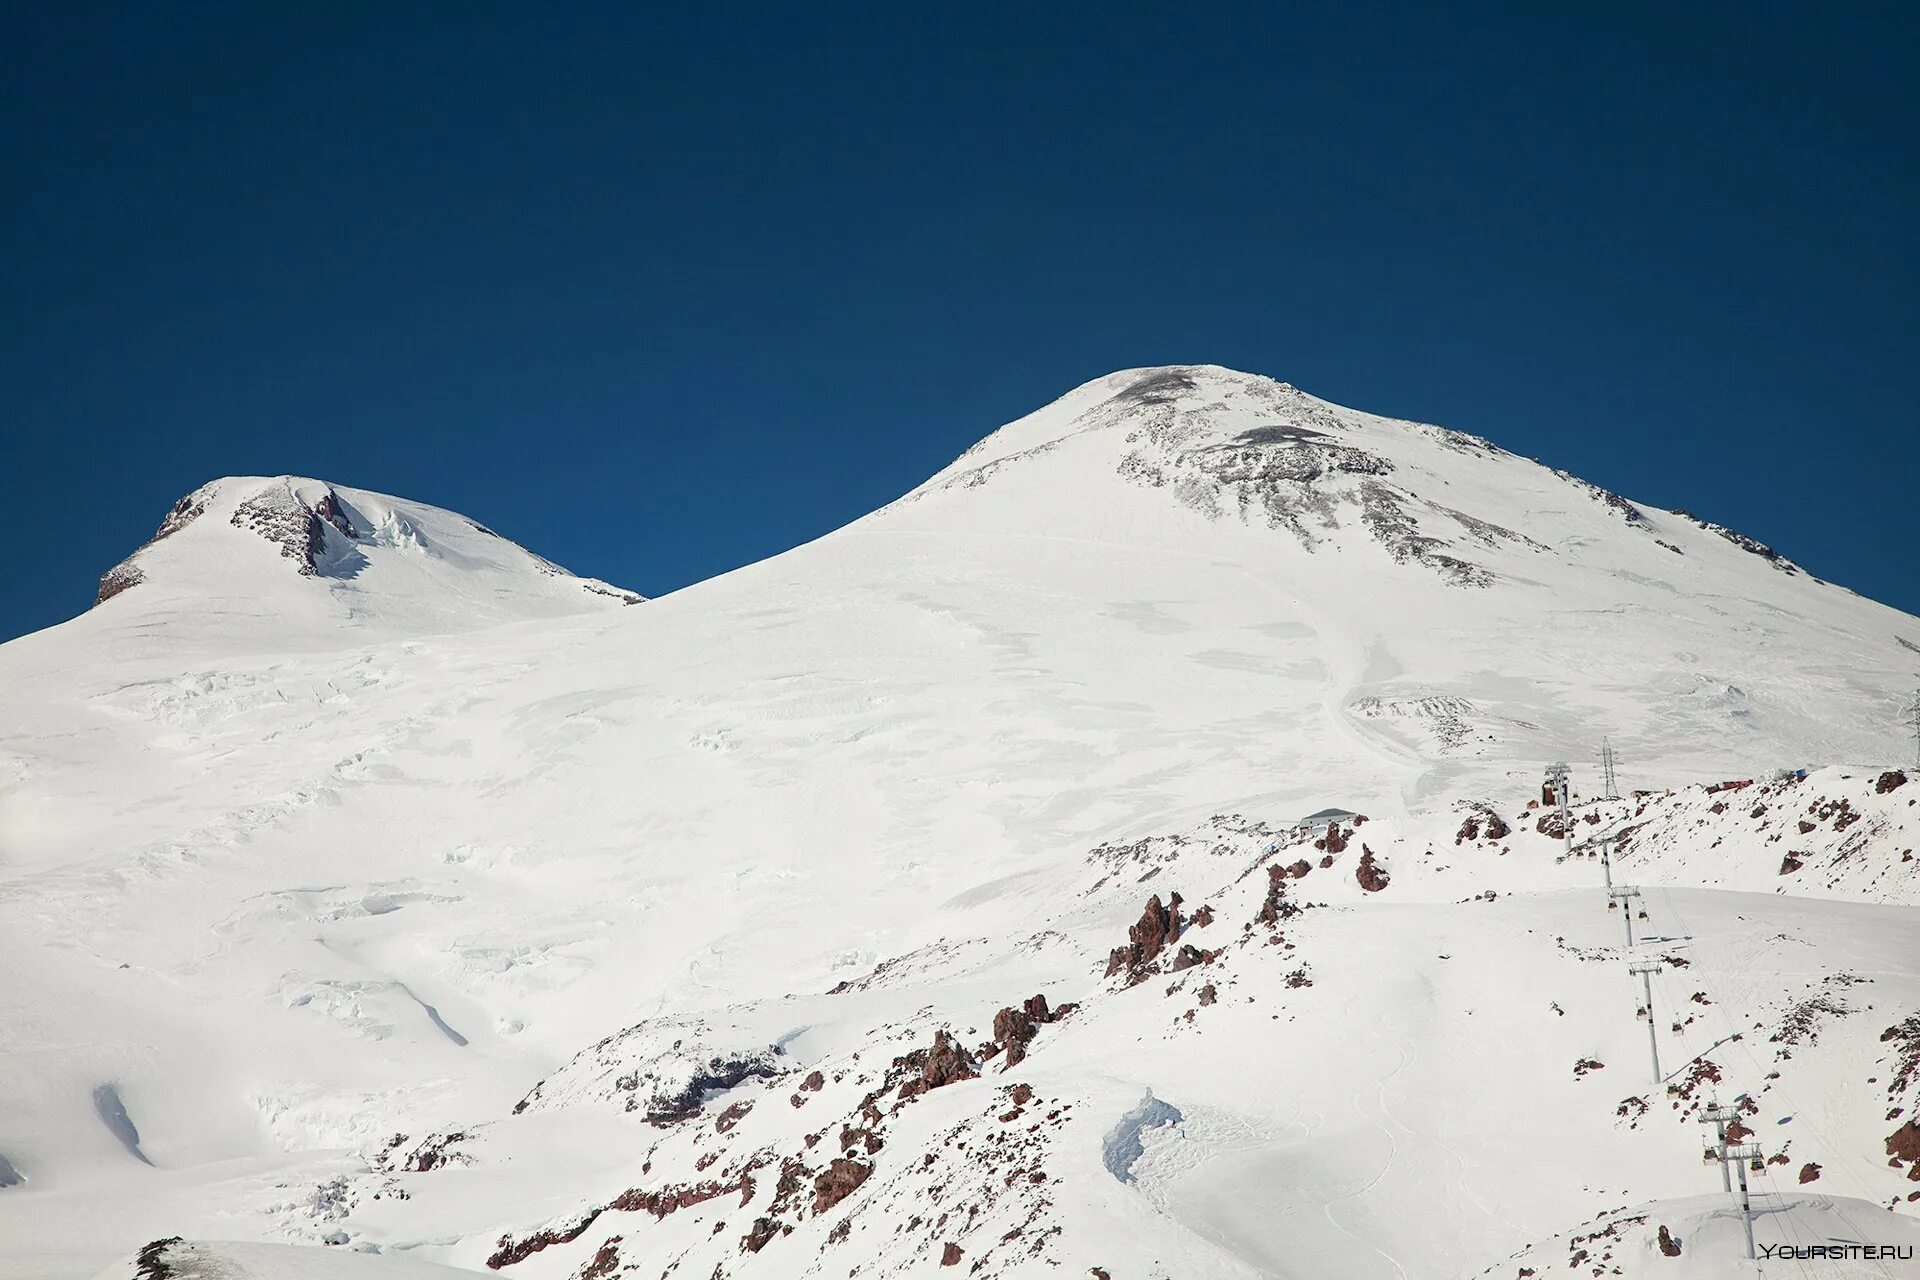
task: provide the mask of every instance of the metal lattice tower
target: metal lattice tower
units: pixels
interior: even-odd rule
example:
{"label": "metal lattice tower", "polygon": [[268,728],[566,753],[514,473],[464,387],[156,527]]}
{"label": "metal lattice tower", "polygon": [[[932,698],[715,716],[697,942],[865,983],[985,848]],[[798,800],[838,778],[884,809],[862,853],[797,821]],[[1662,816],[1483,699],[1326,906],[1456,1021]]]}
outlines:
{"label": "metal lattice tower", "polygon": [[1747,1174],[1749,1160],[1757,1167],[1763,1158],[1761,1148],[1756,1144],[1728,1145],[1723,1139],[1707,1151],[1707,1160],[1720,1160],[1724,1173],[1729,1164],[1738,1171],[1741,1214],[1746,1236],[1749,1260],[1756,1257],[1752,1225],[1752,1215]]}
{"label": "metal lattice tower", "polygon": [[1916,689],[1914,699],[1907,711],[1913,729],[1914,749],[1914,760],[1916,770],[1920,770],[1920,689]]}
{"label": "metal lattice tower", "polygon": [[1643,1011],[1648,1023],[1650,1053],[1654,1084],[1657,1090],[1663,1079],[1659,1064],[1656,1021],[1651,990],[1651,976],[1663,969],[1663,962],[1658,959],[1648,961],[1632,962],[1629,966],[1630,973],[1642,978],[1645,1002]]}
{"label": "metal lattice tower", "polygon": [[1546,784],[1556,804],[1563,832],[1564,854],[1572,853],[1572,822],[1569,810],[1570,789],[1569,784],[1569,766],[1563,762],[1556,762],[1549,765],[1546,771]]}
{"label": "metal lattice tower", "polygon": [[1638,887],[1624,886],[1622,887],[1611,887],[1607,890],[1610,910],[1617,904],[1623,909],[1626,933],[1626,945],[1630,949],[1634,946],[1633,929],[1633,917],[1636,901],[1641,895]]}
{"label": "metal lattice tower", "polygon": [[1619,800],[1619,795],[1616,776],[1616,755],[1610,743],[1610,738],[1604,739],[1601,759],[1603,774],[1604,800]]}
{"label": "metal lattice tower", "polygon": [[[1709,1148],[1707,1159],[1716,1159],[1715,1149],[1725,1145],[1727,1126],[1737,1120],[1738,1114],[1735,1109],[1723,1106],[1716,1097],[1696,1118],[1698,1123],[1709,1123],[1715,1126],[1715,1145]],[[1725,1161],[1720,1161],[1723,1177],[1723,1191],[1732,1194],[1731,1174]]]}

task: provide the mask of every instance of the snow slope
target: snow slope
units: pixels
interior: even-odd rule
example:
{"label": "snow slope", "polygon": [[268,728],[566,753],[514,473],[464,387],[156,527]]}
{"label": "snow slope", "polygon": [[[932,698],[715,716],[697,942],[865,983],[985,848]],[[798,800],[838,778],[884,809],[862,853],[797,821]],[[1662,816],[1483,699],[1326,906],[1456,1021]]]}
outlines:
{"label": "snow slope", "polygon": [[[1188,366],[1109,375],[1000,430],[910,496],[812,544],[634,609],[441,511],[310,481],[217,481],[204,513],[131,559],[142,580],[75,621],[0,648],[0,966],[0,1153],[23,1179],[0,1191],[0,1275],[86,1275],[155,1237],[327,1240],[510,1274],[922,1275],[955,1248],[969,1275],[1470,1275],[1622,1205],[1657,1205],[1714,1190],[1689,1098],[1652,1087],[1622,933],[1591,857],[1567,857],[1526,806],[1546,760],[1586,761],[1609,735],[1645,799],[1583,807],[1577,830],[1625,833],[1615,873],[1638,878],[1664,970],[1654,1004],[1673,1065],[1702,1052],[1823,1175],[1767,1190],[1783,1213],[1816,1191],[1906,1209],[1884,1140],[1916,1102],[1882,1033],[1916,1012],[1912,786],[1878,791],[1920,621],[1822,582],[1736,534],[1632,503],[1464,434],[1345,410],[1252,374]],[[1176,890],[1191,937],[1106,973],[1152,895]],[[1299,815],[1334,805],[1371,815],[1327,850],[1288,830]],[[1779,1062],[1770,1036],[1812,999],[1820,1042]],[[292,544],[234,521],[263,492]],[[1693,784],[1760,777],[1739,808]],[[1837,765],[1790,784],[1763,781],[1786,765]]]}

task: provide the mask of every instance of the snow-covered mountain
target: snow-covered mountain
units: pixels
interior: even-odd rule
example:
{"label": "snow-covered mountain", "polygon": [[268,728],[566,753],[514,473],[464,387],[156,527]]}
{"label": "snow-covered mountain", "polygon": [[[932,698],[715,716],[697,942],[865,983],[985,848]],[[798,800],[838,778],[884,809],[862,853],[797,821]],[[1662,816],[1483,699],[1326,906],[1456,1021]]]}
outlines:
{"label": "snow-covered mountain", "polygon": [[[1599,1228],[1627,1274],[1719,1274],[1718,1173],[1699,1165],[1702,1104],[1746,1092],[1767,1154],[1762,1242],[1840,1220],[1911,1243],[1905,1186],[1920,1161],[1917,974],[1914,786],[1892,766],[1920,620],[1855,596],[1729,530],[1634,503],[1466,434],[1345,410],[1264,378],[1208,366],[1114,373],[994,433],[912,494],[814,543],[636,608],[447,512],[311,480],[222,480],[189,496],[83,616],[0,651],[0,1027],[0,1275],[86,1275],[160,1237],[332,1243],[343,1275],[365,1251],[521,1276],[802,1275],[1414,1276],[1507,1275]],[[1655,1038],[1677,1093],[1652,1084],[1624,936],[1587,838],[1619,834],[1614,880],[1643,886],[1633,957],[1657,960]],[[1577,852],[1538,805],[1544,763],[1575,762]],[[1591,760],[1606,737],[1641,797],[1605,802]],[[1331,807],[1368,816],[1299,830],[1299,816]]]}
{"label": "snow-covered mountain", "polygon": [[[211,482],[183,498],[169,511],[151,540],[107,572],[100,582],[96,608],[132,594],[109,615],[135,614],[138,625],[153,626],[159,617],[183,615],[210,620],[229,637],[236,627],[263,626],[275,635],[345,634],[362,643],[372,634],[424,634],[585,612],[608,604],[636,604],[641,597],[597,580],[579,578],[463,516],[426,505],[301,477],[230,477]],[[180,625],[176,630],[205,633],[205,626]]]}

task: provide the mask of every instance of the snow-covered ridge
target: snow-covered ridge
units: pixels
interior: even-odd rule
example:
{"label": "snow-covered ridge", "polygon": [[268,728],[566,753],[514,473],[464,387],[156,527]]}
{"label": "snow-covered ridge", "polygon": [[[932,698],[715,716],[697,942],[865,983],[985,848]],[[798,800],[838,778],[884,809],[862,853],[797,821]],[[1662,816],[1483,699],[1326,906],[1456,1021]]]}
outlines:
{"label": "snow-covered ridge", "polygon": [[161,608],[197,605],[217,611],[222,601],[249,600],[307,610],[334,605],[355,619],[403,623],[406,629],[438,630],[585,611],[608,605],[638,603],[642,597],[594,579],[579,578],[463,516],[428,505],[303,477],[226,477],[203,486],[174,504],[151,539],[102,577],[95,606]]}
{"label": "snow-covered ridge", "polygon": [[1013,467],[1066,450],[1078,450],[1085,466],[1107,470],[1133,484],[1163,490],[1178,503],[1213,519],[1229,518],[1288,532],[1307,551],[1373,542],[1397,563],[1421,566],[1460,586],[1481,586],[1542,571],[1538,559],[1555,557],[1556,511],[1514,501],[1564,488],[1590,499],[1669,551],[1684,555],[1675,530],[1701,528],[1792,573],[1798,568],[1758,541],[1682,512],[1654,512],[1571,475],[1513,455],[1480,437],[1430,424],[1383,418],[1322,401],[1284,382],[1214,366],[1171,366],[1124,371],[1099,378],[989,436],[907,498],[914,502],[929,495],[1002,483]]}

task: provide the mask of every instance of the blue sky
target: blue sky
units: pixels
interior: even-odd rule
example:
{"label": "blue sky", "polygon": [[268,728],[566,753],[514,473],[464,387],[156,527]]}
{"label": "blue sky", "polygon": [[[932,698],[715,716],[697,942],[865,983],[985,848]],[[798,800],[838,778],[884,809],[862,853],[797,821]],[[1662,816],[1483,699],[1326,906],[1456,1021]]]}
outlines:
{"label": "blue sky", "polygon": [[1466,428],[1637,498],[1736,526],[1859,592],[1920,612],[1914,552],[1920,151],[1908,63],[1920,32],[1909,6],[1591,6],[1584,17],[1521,6],[698,6],[8,6],[0,7],[0,502],[11,546],[0,562],[0,638],[82,611],[101,572],[146,537],[175,498],[220,473],[304,473],[457,508],[570,567],[655,595],[820,535],[910,488],[995,425],[1115,367],[1204,360],[1267,373],[1344,404]]}

